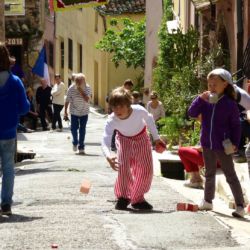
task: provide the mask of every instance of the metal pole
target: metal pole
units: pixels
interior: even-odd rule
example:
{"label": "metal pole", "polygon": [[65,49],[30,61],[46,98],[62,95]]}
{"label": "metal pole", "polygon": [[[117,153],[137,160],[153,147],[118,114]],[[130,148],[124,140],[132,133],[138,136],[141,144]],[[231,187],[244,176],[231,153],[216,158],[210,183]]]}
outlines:
{"label": "metal pole", "polygon": [[0,40],[1,42],[5,42],[5,23],[4,8],[5,10],[4,0],[0,0]]}

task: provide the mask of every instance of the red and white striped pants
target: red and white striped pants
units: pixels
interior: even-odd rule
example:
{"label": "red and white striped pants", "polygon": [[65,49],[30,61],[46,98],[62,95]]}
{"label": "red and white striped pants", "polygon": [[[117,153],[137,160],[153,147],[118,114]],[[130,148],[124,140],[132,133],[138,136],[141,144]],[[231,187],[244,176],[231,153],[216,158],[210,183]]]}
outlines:
{"label": "red and white striped pants", "polygon": [[150,140],[145,127],[139,134],[132,137],[128,137],[124,136],[118,131],[117,132],[116,138],[117,156],[119,164],[119,168],[118,175],[115,186],[115,194],[117,198],[125,198],[130,199],[132,204],[144,201],[144,194],[149,191],[151,185],[153,174],[153,169],[152,152]]}

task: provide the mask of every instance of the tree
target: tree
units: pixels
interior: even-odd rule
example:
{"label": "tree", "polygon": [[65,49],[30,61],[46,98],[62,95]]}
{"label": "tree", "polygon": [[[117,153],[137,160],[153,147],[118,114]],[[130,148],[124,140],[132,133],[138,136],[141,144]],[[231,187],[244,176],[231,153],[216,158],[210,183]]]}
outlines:
{"label": "tree", "polygon": [[134,22],[134,21],[128,18],[123,18],[120,25],[117,19],[112,19],[110,22],[110,27],[105,33],[104,37],[96,44],[96,48],[109,53],[112,53],[112,60],[117,68],[123,60],[128,68],[132,66],[135,68],[141,67],[144,68],[145,64],[145,36],[146,32],[145,23],[145,19],[138,22]]}

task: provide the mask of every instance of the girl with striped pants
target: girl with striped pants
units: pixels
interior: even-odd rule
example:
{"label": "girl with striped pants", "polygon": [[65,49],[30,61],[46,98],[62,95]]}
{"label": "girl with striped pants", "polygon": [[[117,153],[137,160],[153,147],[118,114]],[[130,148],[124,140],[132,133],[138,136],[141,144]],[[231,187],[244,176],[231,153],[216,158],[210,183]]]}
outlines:
{"label": "girl with striped pants", "polygon": [[[165,143],[159,138],[157,129],[153,118],[146,109],[139,105],[132,105],[132,94],[121,86],[113,91],[110,97],[109,102],[113,112],[109,117],[106,124],[102,144],[102,149],[104,154],[112,169],[118,171],[118,175],[115,186],[115,194],[118,200],[116,204],[115,208],[119,210],[126,210],[129,203],[134,209],[145,210],[150,210],[154,207],[146,201],[143,195],[150,190],[153,174],[152,152],[150,140],[146,130],[148,127],[153,137],[156,145]],[[110,150],[113,131],[117,130],[116,138],[117,156],[113,157],[112,158]]]}

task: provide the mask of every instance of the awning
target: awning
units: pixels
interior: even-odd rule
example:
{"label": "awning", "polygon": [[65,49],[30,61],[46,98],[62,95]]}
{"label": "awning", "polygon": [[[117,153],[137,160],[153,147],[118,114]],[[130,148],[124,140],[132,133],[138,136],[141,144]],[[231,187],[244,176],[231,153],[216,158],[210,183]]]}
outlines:
{"label": "awning", "polygon": [[221,0],[210,0],[212,1],[206,0],[191,0],[193,3],[196,9],[200,9],[208,7],[211,3],[214,4],[218,2],[219,1]]}

